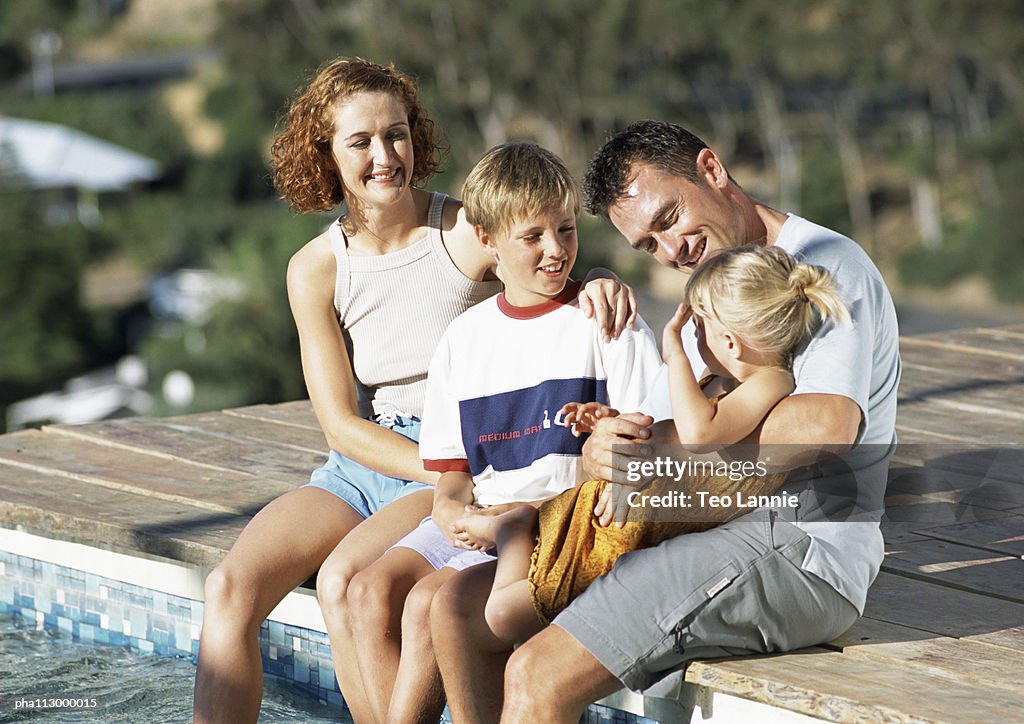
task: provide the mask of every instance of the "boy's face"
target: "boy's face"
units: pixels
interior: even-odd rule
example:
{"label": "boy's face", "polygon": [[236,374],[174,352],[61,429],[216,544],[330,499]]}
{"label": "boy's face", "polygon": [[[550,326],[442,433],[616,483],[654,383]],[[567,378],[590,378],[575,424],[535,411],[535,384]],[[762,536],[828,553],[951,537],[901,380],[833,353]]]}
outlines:
{"label": "boy's face", "polygon": [[483,241],[497,257],[499,272],[505,286],[505,298],[512,305],[522,307],[536,305],[554,298],[563,291],[576,258],[578,248],[575,214],[571,208],[541,211],[530,217],[514,221],[509,228],[491,236],[486,234]]}

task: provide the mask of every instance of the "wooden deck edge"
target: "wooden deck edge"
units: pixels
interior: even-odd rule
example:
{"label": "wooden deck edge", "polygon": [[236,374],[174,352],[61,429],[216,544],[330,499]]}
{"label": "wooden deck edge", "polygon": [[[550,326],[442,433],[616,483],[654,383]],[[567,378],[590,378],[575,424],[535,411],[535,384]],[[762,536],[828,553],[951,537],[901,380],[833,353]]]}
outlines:
{"label": "wooden deck edge", "polygon": [[[688,684],[707,687],[714,692],[726,694],[829,721],[880,721],[904,724],[934,724],[937,720],[912,714],[896,709],[876,704],[866,704],[856,698],[833,693],[824,693],[817,689],[778,681],[757,673],[746,673],[736,670],[735,665],[742,663],[738,658],[708,661],[694,661],[688,666],[684,680]],[[764,658],[779,659],[810,653],[829,653],[826,649],[815,647]],[[726,662],[734,665],[727,668]]]}
{"label": "wooden deck edge", "polygon": [[21,531],[43,537],[77,543],[118,553],[142,558],[151,557],[172,562],[211,569],[223,559],[224,551],[219,548],[173,538],[157,533],[146,532],[85,518],[81,518],[39,509],[34,507],[0,501],[0,527]]}

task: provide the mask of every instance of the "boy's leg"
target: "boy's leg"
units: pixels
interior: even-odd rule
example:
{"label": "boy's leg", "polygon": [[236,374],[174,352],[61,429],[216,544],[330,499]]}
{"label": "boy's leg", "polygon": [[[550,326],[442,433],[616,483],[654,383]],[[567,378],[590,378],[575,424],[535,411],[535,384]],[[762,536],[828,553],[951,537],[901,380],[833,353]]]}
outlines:
{"label": "boy's leg", "polygon": [[386,718],[399,665],[402,645],[401,636],[401,617],[407,595],[418,581],[435,572],[434,567],[419,553],[409,548],[399,547],[388,551],[377,561],[353,577],[348,588],[348,603],[351,619],[352,640],[356,650],[360,677],[374,719],[383,722]]}
{"label": "boy's leg", "polygon": [[454,722],[469,722],[498,721],[501,712],[504,671],[510,648],[493,636],[484,618],[484,606],[493,582],[495,563],[485,563],[468,568],[451,577],[434,596],[430,611],[433,647],[442,676],[449,707]]}
{"label": "boy's leg", "polygon": [[407,597],[402,617],[401,657],[387,718],[388,722],[422,722],[437,723],[445,704],[444,692],[433,649],[430,633],[430,608],[436,591],[457,571],[453,568],[443,567],[437,571],[420,580],[412,589]]}
{"label": "boy's leg", "polygon": [[[348,587],[355,574],[371,565],[394,543],[409,532],[429,512],[432,501],[432,491],[424,491],[406,495],[385,506],[351,531],[324,562],[317,577],[317,594],[328,630],[337,680],[347,705],[357,720],[368,719],[371,711],[360,674],[356,647],[352,635],[350,611],[348,604]],[[363,629],[363,639],[376,635],[374,649],[386,635],[386,629],[373,632]],[[395,622],[401,612],[400,608],[395,615]]]}

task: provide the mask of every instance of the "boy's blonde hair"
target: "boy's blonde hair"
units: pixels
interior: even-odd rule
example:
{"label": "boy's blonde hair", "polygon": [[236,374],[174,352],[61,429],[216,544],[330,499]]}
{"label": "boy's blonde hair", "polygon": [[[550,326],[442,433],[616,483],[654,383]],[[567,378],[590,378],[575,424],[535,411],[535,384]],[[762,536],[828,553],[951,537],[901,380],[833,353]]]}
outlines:
{"label": "boy's blonde hair", "polygon": [[516,222],[549,210],[572,208],[574,216],[581,206],[578,185],[558,155],[533,143],[523,142],[511,142],[495,146],[478,161],[465,180],[461,193],[467,220],[491,235],[506,233]]}
{"label": "boy's blonde hair", "polygon": [[777,247],[748,245],[723,251],[698,266],[689,280],[685,292],[686,301],[696,315],[716,320],[752,349],[775,358],[777,364],[790,369],[794,355],[803,342],[812,336],[821,323],[830,320],[837,324],[849,322],[848,311],[829,272],[823,268],[797,261],[785,251]]}

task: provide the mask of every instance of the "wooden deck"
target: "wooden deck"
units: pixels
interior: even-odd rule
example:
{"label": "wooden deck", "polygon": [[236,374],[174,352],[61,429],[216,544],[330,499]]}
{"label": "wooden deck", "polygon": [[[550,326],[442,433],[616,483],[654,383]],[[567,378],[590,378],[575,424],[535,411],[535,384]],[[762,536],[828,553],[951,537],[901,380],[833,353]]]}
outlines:
{"label": "wooden deck", "polygon": [[[886,562],[870,593],[865,616],[846,634],[828,645],[783,655],[693,663],[684,678],[692,684],[830,720],[847,721],[1024,721],[1024,694],[1019,667],[1024,658],[1024,352],[1024,325],[902,339],[904,370],[898,419],[901,447],[893,463],[887,500]],[[303,482],[324,459],[325,442],[307,401],[161,419],[135,418],[78,426],[54,426],[0,436],[0,526],[120,551],[162,556],[209,569],[217,563],[253,514],[269,500]]]}

